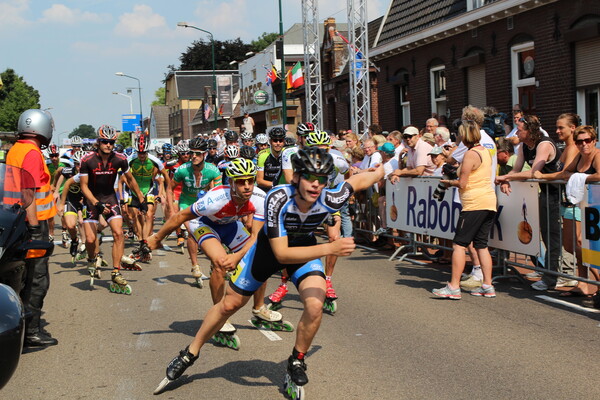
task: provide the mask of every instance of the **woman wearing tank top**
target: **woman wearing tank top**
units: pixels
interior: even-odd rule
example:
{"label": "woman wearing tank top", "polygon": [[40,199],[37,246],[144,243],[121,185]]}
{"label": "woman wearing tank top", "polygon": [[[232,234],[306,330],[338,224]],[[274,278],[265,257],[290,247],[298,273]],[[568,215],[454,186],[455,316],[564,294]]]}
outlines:
{"label": "woman wearing tank top", "polygon": [[480,260],[483,277],[483,285],[471,292],[472,295],[491,298],[496,296],[492,281],[492,260],[487,245],[490,231],[496,212],[496,196],[491,181],[492,157],[489,151],[479,143],[481,139],[480,128],[475,121],[464,121],[459,129],[463,144],[468,148],[458,173],[459,180],[441,180],[441,182],[458,188],[461,202],[463,207],[459,217],[453,242],[452,267],[452,273],[451,280],[446,287],[431,291],[435,296],[457,300],[461,298],[460,287],[460,279],[465,266],[466,248],[472,242]]}

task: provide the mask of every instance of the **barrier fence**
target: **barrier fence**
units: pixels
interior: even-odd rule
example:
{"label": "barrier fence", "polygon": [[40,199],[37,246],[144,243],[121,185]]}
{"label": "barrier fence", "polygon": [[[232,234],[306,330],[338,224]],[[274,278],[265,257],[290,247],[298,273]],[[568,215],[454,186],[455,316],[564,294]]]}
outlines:
{"label": "barrier fence", "polygon": [[[504,278],[523,278],[516,267],[544,273],[551,281],[559,277],[600,286],[600,185],[586,183],[582,202],[575,206],[566,202],[565,181],[547,181],[529,180],[511,182],[511,193],[507,196],[496,186],[497,204],[497,214],[491,230],[488,245],[493,250],[496,262],[495,269],[501,269],[501,275],[495,276],[494,281]],[[360,236],[391,238],[402,243],[388,260],[394,260],[401,253],[400,259],[417,264],[425,263],[412,257],[421,256],[435,261],[443,251],[450,252],[461,207],[457,188],[451,187],[446,190],[441,201],[433,197],[439,185],[440,177],[419,177],[415,178],[402,178],[393,186],[388,180],[382,194],[372,189],[356,195],[355,205],[354,230]],[[590,268],[596,280],[588,278],[588,268]],[[432,255],[428,249],[440,250]]]}

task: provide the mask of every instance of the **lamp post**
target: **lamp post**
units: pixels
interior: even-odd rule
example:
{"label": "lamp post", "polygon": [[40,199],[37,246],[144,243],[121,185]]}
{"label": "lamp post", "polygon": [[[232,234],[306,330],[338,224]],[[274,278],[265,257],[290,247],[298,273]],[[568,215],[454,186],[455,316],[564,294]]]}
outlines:
{"label": "lamp post", "polygon": [[143,124],[142,105],[141,90],[140,81],[138,78],[125,74],[122,72],[116,72],[115,75],[120,76],[126,77],[137,80],[138,84],[139,101],[140,107],[140,129],[143,133]]}
{"label": "lamp post", "polygon": [[132,96],[127,95],[122,93],[116,92],[112,92],[113,95],[120,95],[128,98],[130,103],[130,114],[133,114],[132,101]]}
{"label": "lamp post", "polygon": [[[279,26],[281,45],[281,75],[285,76],[284,37],[283,27],[282,12],[282,4],[281,0],[279,0]],[[286,129],[287,121],[287,110],[286,87],[286,82],[282,81],[281,83],[282,93],[282,118],[283,128]]]}
{"label": "lamp post", "polygon": [[216,95],[216,87],[217,87],[216,83],[215,60],[215,47],[213,34],[210,32],[192,25],[190,25],[186,22],[178,22],[177,25],[178,27],[182,27],[195,29],[204,32],[210,36],[211,44],[212,66],[213,88],[213,104],[215,108],[214,113],[214,129],[217,129],[218,124],[217,121]]}

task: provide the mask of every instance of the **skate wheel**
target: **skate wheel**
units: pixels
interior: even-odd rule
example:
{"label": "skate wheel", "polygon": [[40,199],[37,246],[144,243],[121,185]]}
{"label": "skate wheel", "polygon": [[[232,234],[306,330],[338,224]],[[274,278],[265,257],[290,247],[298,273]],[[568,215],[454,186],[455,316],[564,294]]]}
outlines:
{"label": "skate wheel", "polygon": [[94,277],[92,277],[94,276],[90,277],[90,288],[91,290],[94,286]]}
{"label": "skate wheel", "polygon": [[293,332],[294,330],[294,328],[293,324],[288,321],[282,321],[281,324],[283,329],[281,330],[288,332]]}
{"label": "skate wheel", "polygon": [[159,384],[155,390],[154,390],[153,394],[156,395],[160,394],[166,387],[171,381],[167,378],[165,377]]}
{"label": "skate wheel", "polygon": [[274,311],[278,310],[282,308],[282,306],[280,302],[274,302],[269,304],[268,303],[267,308],[270,310]]}
{"label": "skate wheel", "polygon": [[231,335],[227,341],[227,347],[228,347],[235,350],[239,350],[240,346],[240,340],[238,336],[234,334],[235,335]]}
{"label": "skate wheel", "polygon": [[130,285],[127,285],[123,288],[122,293],[123,293],[127,295],[131,295],[132,293],[132,287],[131,289]]}
{"label": "skate wheel", "polygon": [[196,280],[196,285],[199,286],[197,287],[201,289],[203,288],[203,284],[202,277],[198,277],[200,278],[195,278]]}
{"label": "skate wheel", "polygon": [[251,322],[254,327],[258,329],[261,328],[262,324],[256,317],[255,317],[251,319]]}

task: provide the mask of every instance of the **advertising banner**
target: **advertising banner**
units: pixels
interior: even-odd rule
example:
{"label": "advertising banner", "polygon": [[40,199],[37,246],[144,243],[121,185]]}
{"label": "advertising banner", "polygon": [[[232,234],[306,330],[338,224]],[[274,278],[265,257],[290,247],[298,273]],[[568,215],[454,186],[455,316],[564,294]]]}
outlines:
{"label": "advertising banner", "polygon": [[141,117],[140,114],[123,114],[122,117],[122,131],[125,132],[134,132],[138,129],[140,128],[140,121]]}
{"label": "advertising banner", "polygon": [[232,75],[218,75],[217,78],[217,88],[219,109],[218,110],[220,116],[224,118],[229,117],[233,114],[233,94]]}
{"label": "advertising banner", "polygon": [[583,201],[580,204],[582,216],[582,261],[586,266],[600,269],[600,185],[586,185],[586,190]]}
{"label": "advertising banner", "polygon": [[[393,186],[388,180],[386,191],[386,204],[387,226],[407,232],[429,235],[436,237],[452,240],[455,234],[457,222],[462,208],[460,203],[453,201],[457,189],[453,187],[446,190],[444,197],[441,202],[432,197],[439,183],[439,179],[433,178],[403,178]],[[490,235],[489,246],[514,252],[530,255],[538,255],[540,251],[540,242],[538,208],[538,184],[534,182],[511,182],[512,191],[510,196],[504,195],[497,189],[498,205],[497,214]]]}

